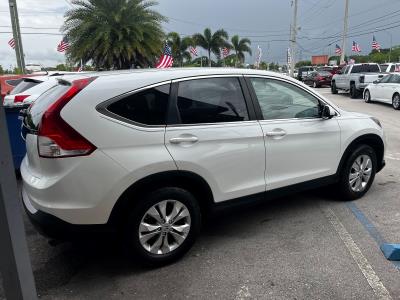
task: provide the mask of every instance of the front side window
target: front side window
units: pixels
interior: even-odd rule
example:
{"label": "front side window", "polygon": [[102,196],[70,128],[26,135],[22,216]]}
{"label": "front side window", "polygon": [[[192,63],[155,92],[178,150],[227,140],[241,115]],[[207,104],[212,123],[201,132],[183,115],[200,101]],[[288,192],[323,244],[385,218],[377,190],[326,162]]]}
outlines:
{"label": "front side window", "polygon": [[148,125],[166,125],[166,114],[168,105],[170,86],[170,84],[165,84],[136,93],[128,96],[111,104],[107,108],[107,110],[121,117],[133,122]]}
{"label": "front side window", "polygon": [[381,83],[388,83],[390,81],[391,75],[387,75],[381,79],[380,82]]}
{"label": "front side window", "polygon": [[261,110],[264,120],[300,118],[316,118],[320,117],[320,105],[319,100],[307,92],[290,83],[271,79],[255,78],[250,78],[251,82],[260,105]]}
{"label": "front side window", "polygon": [[246,104],[238,78],[208,78],[206,79],[198,79],[179,82],[177,105],[180,117],[181,123],[185,124],[208,123],[233,122],[249,120],[249,117]]}
{"label": "front side window", "polygon": [[395,70],[395,65],[392,65],[390,68],[390,72],[394,72]]}
{"label": "front side window", "polygon": [[390,79],[390,83],[400,83],[400,75],[396,74],[393,74]]}

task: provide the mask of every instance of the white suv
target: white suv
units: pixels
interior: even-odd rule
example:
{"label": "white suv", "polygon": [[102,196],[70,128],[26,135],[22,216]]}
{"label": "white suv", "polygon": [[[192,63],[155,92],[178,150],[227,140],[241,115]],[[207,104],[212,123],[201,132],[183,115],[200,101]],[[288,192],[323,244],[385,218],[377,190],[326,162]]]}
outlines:
{"label": "white suv", "polygon": [[298,81],[275,73],[238,69],[196,69],[149,70],[91,73],[59,80],[59,84],[41,95],[25,114],[24,126],[27,148],[27,154],[21,166],[23,203],[32,221],[49,235],[63,235],[78,230],[110,228],[121,230],[132,255],[147,263],[160,264],[169,262],[183,255],[193,244],[201,226],[201,217],[210,213],[213,209],[240,201],[249,202],[325,184],[338,184],[343,199],[355,199],[364,195],[371,186],[375,175],[384,165],[384,133],[378,120],[366,115],[343,111],[317,93]]}

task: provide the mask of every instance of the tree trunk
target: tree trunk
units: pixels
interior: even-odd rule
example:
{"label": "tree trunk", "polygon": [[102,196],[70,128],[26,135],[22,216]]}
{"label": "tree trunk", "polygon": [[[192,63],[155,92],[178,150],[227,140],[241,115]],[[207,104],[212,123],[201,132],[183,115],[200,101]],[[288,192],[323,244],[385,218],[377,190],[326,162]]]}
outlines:
{"label": "tree trunk", "polygon": [[236,49],[235,51],[236,55],[235,64],[235,68],[237,68],[238,57],[238,53]]}
{"label": "tree trunk", "polygon": [[211,67],[211,57],[210,59],[211,55],[211,51],[209,48],[208,53],[208,66]]}

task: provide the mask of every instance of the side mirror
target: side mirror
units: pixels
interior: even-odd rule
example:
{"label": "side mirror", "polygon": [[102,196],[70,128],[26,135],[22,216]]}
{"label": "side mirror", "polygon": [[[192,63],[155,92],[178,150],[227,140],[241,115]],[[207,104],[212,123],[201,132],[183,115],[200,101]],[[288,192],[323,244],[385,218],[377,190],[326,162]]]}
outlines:
{"label": "side mirror", "polygon": [[326,120],[330,119],[336,115],[335,111],[331,110],[329,106],[328,105],[324,105],[322,109],[322,111],[321,115],[322,119]]}
{"label": "side mirror", "polygon": [[374,84],[378,84],[380,82],[378,80],[374,80],[373,83]]}

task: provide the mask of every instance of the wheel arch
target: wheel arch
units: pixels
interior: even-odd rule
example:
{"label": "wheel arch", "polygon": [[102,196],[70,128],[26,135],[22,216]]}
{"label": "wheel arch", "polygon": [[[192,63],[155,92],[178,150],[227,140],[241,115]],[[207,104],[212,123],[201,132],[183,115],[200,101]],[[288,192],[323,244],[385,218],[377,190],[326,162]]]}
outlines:
{"label": "wheel arch", "polygon": [[124,217],[137,202],[147,191],[169,186],[178,187],[185,189],[192,193],[198,202],[203,216],[209,212],[214,203],[214,198],[210,186],[204,178],[192,172],[188,171],[175,170],[173,171],[166,171],[150,175],[135,182],[125,190],[116,202],[111,212],[108,223],[114,225],[118,225],[124,218]]}
{"label": "wheel arch", "polygon": [[377,162],[377,173],[384,167],[384,143],[382,139],[379,135],[375,134],[367,134],[360,136],[353,140],[347,147],[343,154],[336,173],[339,177],[345,163],[351,154],[353,150],[355,150],[358,146],[363,145],[367,145],[373,148],[376,154]]}

